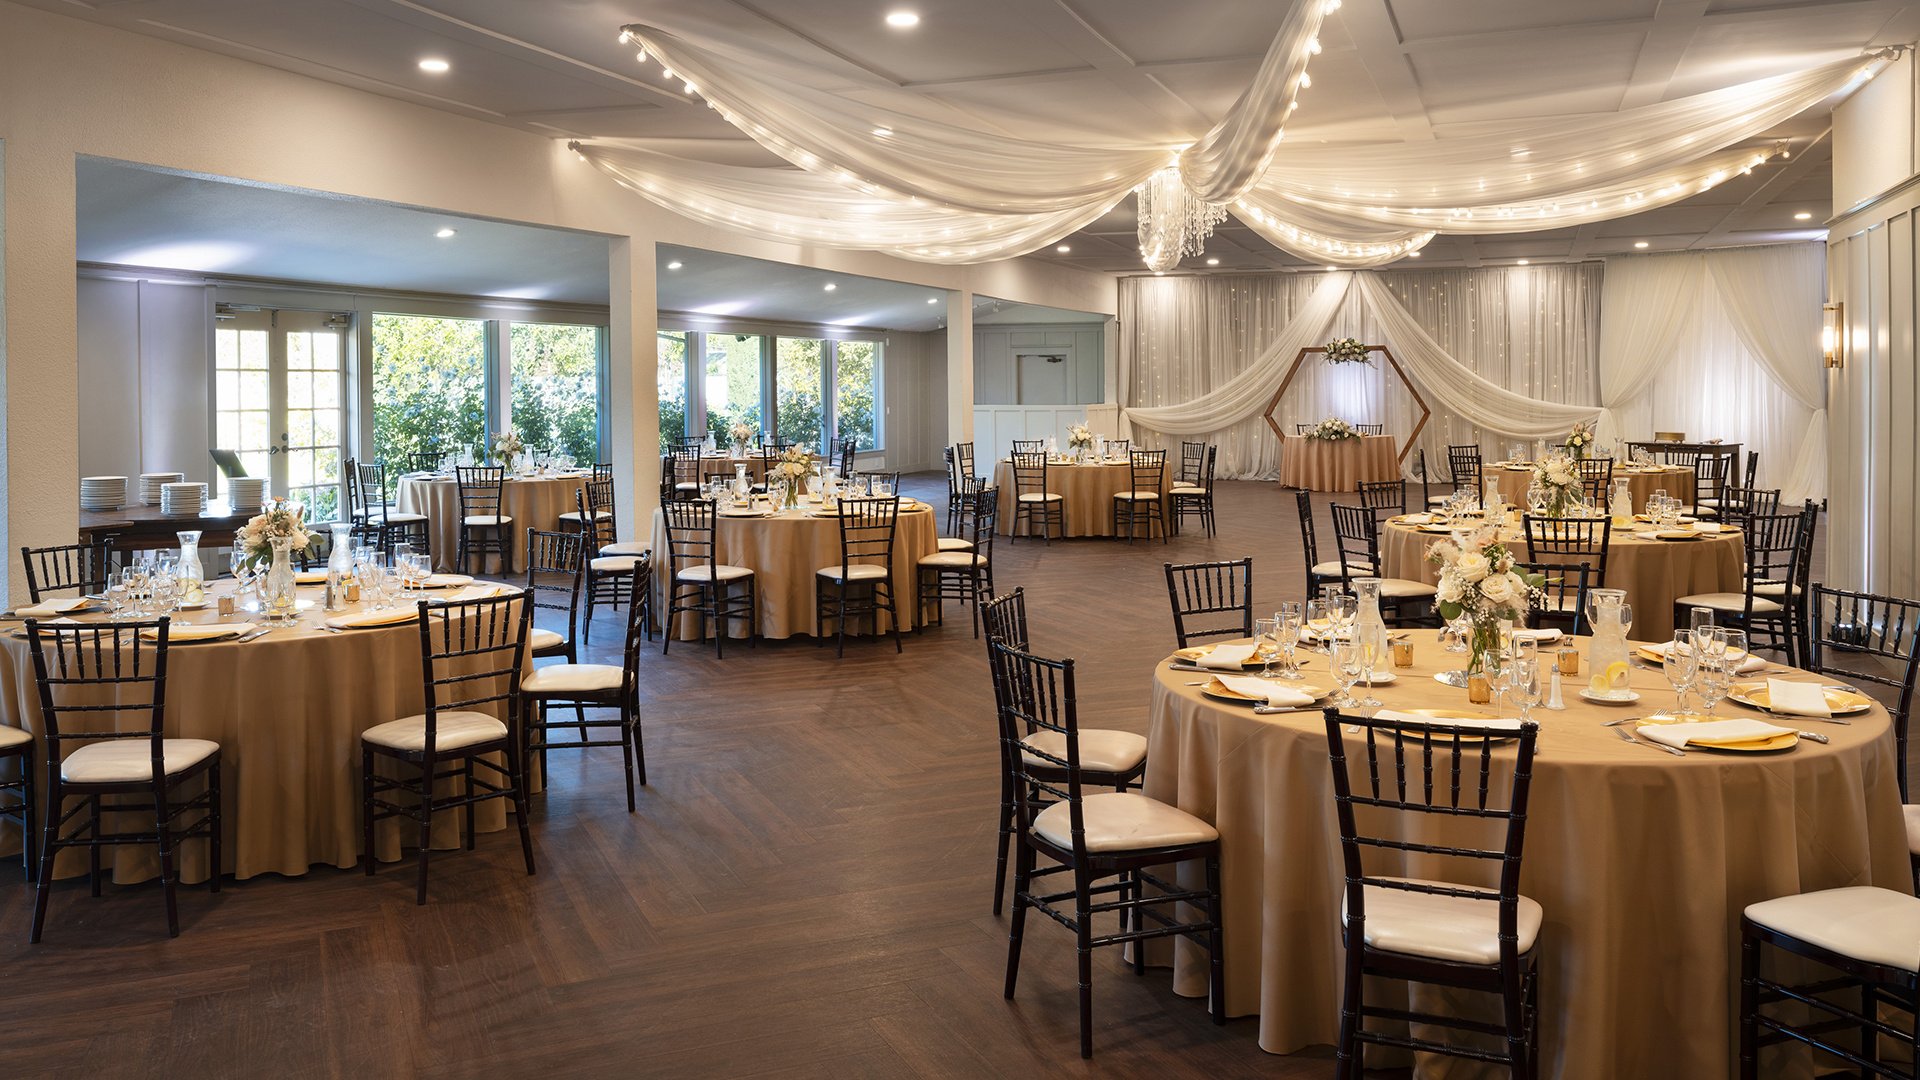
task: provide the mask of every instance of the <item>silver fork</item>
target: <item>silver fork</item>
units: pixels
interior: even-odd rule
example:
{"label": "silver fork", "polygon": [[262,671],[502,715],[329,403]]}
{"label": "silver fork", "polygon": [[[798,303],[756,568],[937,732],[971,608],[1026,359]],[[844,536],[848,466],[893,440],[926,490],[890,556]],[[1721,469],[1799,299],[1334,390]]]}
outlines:
{"label": "silver fork", "polygon": [[1613,727],[1612,730],[1624,741],[1632,744],[1644,746],[1671,754],[1675,756],[1685,756],[1685,751],[1665,744],[1649,740],[1642,740],[1635,737],[1623,727]]}

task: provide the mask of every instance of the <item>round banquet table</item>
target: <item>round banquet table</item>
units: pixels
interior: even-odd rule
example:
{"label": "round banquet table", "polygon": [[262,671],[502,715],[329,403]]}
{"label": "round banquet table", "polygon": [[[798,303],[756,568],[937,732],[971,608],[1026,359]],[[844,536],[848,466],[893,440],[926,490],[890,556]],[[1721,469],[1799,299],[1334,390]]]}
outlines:
{"label": "round banquet table", "polygon": [[[1634,513],[1646,512],[1647,498],[1659,490],[1690,505],[1693,501],[1695,490],[1695,473],[1690,467],[1658,465],[1644,467],[1616,464],[1613,474],[1614,478],[1627,480]],[[1496,479],[1505,502],[1510,506],[1525,506],[1532,477],[1532,464],[1488,463],[1483,474]]]}
{"label": "round banquet table", "polygon": [[[544,476],[507,477],[502,490],[502,513],[513,519],[508,530],[513,567],[524,566],[526,529],[559,530],[561,514],[577,511],[577,495],[591,476],[585,472]],[[451,475],[411,474],[401,478],[395,503],[398,512],[424,514],[428,519],[428,531],[435,569],[444,572],[472,572],[457,565],[461,515],[457,480]],[[497,556],[483,556],[482,574],[502,572]]]}
{"label": "round banquet table", "polygon": [[[1673,630],[1672,608],[1677,597],[1708,592],[1738,592],[1742,590],[1743,536],[1737,529],[1727,528],[1697,540],[1663,540],[1646,538],[1616,525],[1610,543],[1605,587],[1624,589],[1633,608],[1633,634],[1649,640],[1670,640]],[[1380,552],[1385,576],[1438,584],[1438,568],[1426,560],[1427,547],[1447,534],[1427,531],[1397,516],[1384,522],[1380,540]],[[1517,514],[1500,534],[1517,558],[1525,559],[1525,546]]]}
{"label": "round banquet table", "polygon": [[[1630,678],[1643,699],[1637,709],[1589,704],[1574,695],[1587,676],[1567,686],[1565,711],[1534,710],[1539,729],[1520,886],[1546,913],[1540,937],[1541,1076],[1569,1077],[1730,1077],[1737,1057],[1739,914],[1751,902],[1815,889],[1868,884],[1911,892],[1889,714],[1877,705],[1847,726],[1802,722],[1832,738],[1765,755],[1694,750],[1682,758],[1621,742],[1602,722],[1673,704],[1660,672],[1635,667]],[[1343,951],[1338,931],[1344,878],[1323,715],[1316,711],[1262,716],[1203,696],[1193,674],[1161,663],[1153,682],[1145,793],[1208,820],[1221,832],[1227,1014],[1259,1014],[1258,1044],[1271,1053],[1337,1041]],[[1431,678],[1462,658],[1442,651],[1434,631],[1415,631],[1414,666],[1374,692],[1390,708],[1469,708],[1465,693]],[[1497,867],[1469,870],[1464,860],[1414,856],[1395,863],[1369,855],[1368,872],[1497,885]],[[1176,992],[1204,998],[1208,985],[1205,951],[1180,941],[1172,957]],[[1451,1014],[1499,1008],[1488,997],[1416,990],[1414,1005]],[[1485,843],[1472,821],[1412,824],[1429,843]],[[1404,1008],[1407,984],[1381,982],[1368,987],[1370,1004]],[[1324,656],[1302,653],[1309,678],[1331,686]],[[1496,786],[1510,782],[1513,750],[1502,749],[1496,763]],[[1446,1061],[1446,1075],[1473,1074],[1472,1062]],[[1199,887],[1198,863],[1180,867],[1183,882]],[[1759,715],[1727,702],[1721,715]]]}
{"label": "round banquet table", "polygon": [[1391,436],[1368,436],[1339,440],[1319,440],[1296,435],[1283,435],[1280,480],[1281,486],[1316,491],[1344,492],[1357,490],[1358,483],[1396,480],[1401,476],[1395,439]]}
{"label": "round banquet table", "polygon": [[[165,727],[167,737],[210,739],[222,747],[224,871],[241,880],[265,873],[302,876],[312,865],[355,866],[361,853],[360,734],[373,726],[425,711],[418,622],[329,633],[324,630],[323,587],[300,587],[297,596],[306,607],[292,627],[280,627],[254,641],[169,642]],[[38,691],[23,627],[0,635],[0,722],[41,734]],[[142,881],[159,876],[155,848],[129,845],[111,849],[102,857],[116,882]],[[176,858],[183,882],[197,882],[209,878],[206,843],[180,844]],[[412,825],[391,819],[376,826],[376,854],[383,862],[400,859],[402,825],[412,843]],[[264,626],[258,615],[242,611],[223,621],[210,605],[204,610],[174,613],[174,625],[245,621]],[[505,800],[490,800],[475,807],[477,831],[498,831],[508,824]],[[432,837],[435,848],[459,847],[459,812],[437,814]],[[84,875],[87,853],[70,849],[57,857],[55,877]],[[233,591],[232,578],[209,584],[210,597]],[[4,839],[8,850],[18,852],[18,830],[9,824]],[[530,788],[538,791],[537,760],[529,765]],[[124,828],[141,828],[138,817],[129,816]],[[335,616],[366,610],[353,604]],[[99,615],[76,615],[83,622],[100,621]]]}
{"label": "round banquet table", "polygon": [[[839,518],[800,509],[764,516],[730,516],[722,511],[715,525],[715,554],[717,563],[746,567],[755,571],[758,634],[771,640],[815,633],[816,571],[841,561]],[[918,560],[937,551],[937,534],[932,505],[903,498],[892,553],[892,585],[903,631],[913,628],[916,618],[916,568]],[[656,610],[664,619],[670,593],[668,546],[663,511],[655,510],[652,522]],[[699,640],[699,619],[693,613],[681,613],[673,626],[674,640]],[[875,617],[877,633],[891,632],[891,623],[883,612]],[[748,636],[737,620],[728,625],[729,637]],[[847,628],[850,633],[867,625],[863,617]]]}
{"label": "round banquet table", "polygon": [[[1066,537],[1110,537],[1115,535],[1113,524],[1113,499],[1116,494],[1133,489],[1132,467],[1127,460],[1107,459],[1096,463],[1048,462],[1046,476],[1048,493],[1061,495],[1063,504],[1061,534]],[[1011,461],[1001,460],[996,467],[995,484],[998,490],[997,530],[1004,536],[1029,535],[1030,531],[1024,524],[1016,533],[1014,476]],[[1163,469],[1159,491],[1164,514],[1172,514],[1169,473]]]}

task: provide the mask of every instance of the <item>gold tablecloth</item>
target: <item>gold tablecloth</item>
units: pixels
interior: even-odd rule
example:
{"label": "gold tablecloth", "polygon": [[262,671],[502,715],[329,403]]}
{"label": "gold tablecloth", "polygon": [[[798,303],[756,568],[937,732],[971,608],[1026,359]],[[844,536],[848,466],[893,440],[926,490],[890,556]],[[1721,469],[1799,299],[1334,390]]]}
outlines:
{"label": "gold tablecloth", "polygon": [[[1613,478],[1627,481],[1635,513],[1646,512],[1646,500],[1654,491],[1663,489],[1668,495],[1692,504],[1695,488],[1695,474],[1691,468],[1678,466],[1654,466],[1644,471],[1617,466]],[[1525,506],[1532,475],[1531,466],[1508,466],[1488,463],[1484,471],[1484,476],[1496,478],[1504,500],[1509,506]]]}
{"label": "gold tablecloth", "polygon": [[[1131,465],[1124,462],[1104,462],[1091,465],[1065,463],[1049,464],[1047,468],[1048,492],[1062,495],[1063,521],[1060,534],[1067,537],[1110,537],[1116,535],[1113,525],[1113,496],[1132,489]],[[998,491],[998,530],[1003,535],[1030,535],[1025,525],[1015,534],[1015,493],[1013,469],[1010,461],[1002,460],[997,464],[994,481]],[[1170,489],[1173,469],[1162,471],[1160,494],[1164,513],[1171,515]]]}
{"label": "gold tablecloth", "polygon": [[[719,517],[715,530],[716,560],[722,564],[747,567],[755,571],[760,636],[775,639],[815,633],[816,571],[841,560],[839,522],[837,516],[814,517],[803,511],[786,511],[770,517]],[[915,508],[899,513],[892,557],[892,583],[903,632],[916,625],[916,566],[919,559],[936,552],[937,532],[931,505],[915,501]],[[656,509],[652,522],[656,607],[663,619],[669,595],[669,552],[663,513]],[[675,621],[675,640],[697,640],[698,618],[685,612]],[[729,624],[729,636],[745,638],[746,632],[737,620]],[[879,632],[889,632],[892,625],[883,612],[877,618]],[[867,620],[862,617],[849,631],[866,628]]]}
{"label": "gold tablecloth", "polygon": [[[1575,697],[1584,675],[1566,690],[1566,711],[1542,711],[1520,885],[1546,912],[1540,937],[1541,1075],[1574,1078],[1731,1077],[1737,1057],[1738,917],[1747,903],[1803,891],[1862,884],[1911,891],[1889,716],[1878,707],[1846,726],[1803,723],[1831,737],[1831,746],[1804,741],[1784,754],[1692,752],[1681,758],[1622,743],[1600,723],[1674,702],[1659,672],[1635,668],[1631,682],[1645,699],[1633,709],[1592,705]],[[1213,823],[1221,831],[1227,1013],[1259,1016],[1259,1045],[1276,1054],[1336,1041],[1342,973],[1339,917],[1343,876],[1323,719],[1317,712],[1263,716],[1202,697],[1193,674],[1161,665],[1154,673],[1145,792]],[[1374,692],[1391,707],[1469,707],[1464,692],[1433,681],[1435,671],[1459,666],[1428,630],[1415,632],[1415,666]],[[1207,994],[1205,952],[1182,941],[1175,953],[1175,991],[1189,997]],[[1411,860],[1395,866],[1368,858],[1370,872],[1463,879],[1462,861]],[[1427,997],[1419,1002],[1445,1010],[1498,1008],[1475,996]],[[1431,827],[1430,842],[1482,841],[1459,822]],[[1389,1004],[1406,984],[1369,985],[1370,1003]],[[1308,675],[1329,680],[1324,657],[1309,656]],[[1469,1074],[1471,1062],[1448,1062],[1446,1075]],[[1722,715],[1756,713],[1728,703]],[[1198,886],[1198,865],[1180,871]]]}
{"label": "gold tablecloth", "polygon": [[[560,515],[577,510],[577,495],[590,477],[585,474],[507,479],[502,490],[502,513],[513,519],[509,529],[513,567],[524,570],[525,534],[529,527],[548,531],[560,529]],[[395,505],[400,512],[426,514],[434,565],[439,571],[468,573],[472,571],[458,565],[460,506],[457,481],[451,477],[414,474],[401,478]],[[498,557],[487,555],[482,573],[498,573],[501,569]]]}
{"label": "gold tablecloth", "polygon": [[[1669,640],[1673,631],[1672,606],[1677,597],[1691,594],[1742,590],[1743,533],[1729,529],[1699,540],[1675,541],[1644,539],[1616,525],[1611,538],[1605,587],[1624,589],[1633,608],[1633,636],[1650,640]],[[1380,544],[1385,576],[1438,584],[1438,568],[1426,560],[1426,549],[1443,535],[1424,531],[1391,518],[1383,526]],[[1525,547],[1516,515],[1502,536],[1518,558],[1525,559]]]}
{"label": "gold tablecloth", "polygon": [[1364,436],[1354,439],[1330,441],[1283,435],[1280,480],[1282,486],[1307,490],[1336,492],[1355,491],[1359,482],[1390,481],[1401,477],[1396,442],[1392,436]]}
{"label": "gold tablecloth", "polygon": [[[242,880],[265,872],[299,876],[318,863],[348,868],[359,861],[361,836],[360,733],[373,726],[425,711],[418,623],[328,633],[322,630],[324,588],[301,587],[300,600],[311,604],[293,627],[279,628],[252,642],[175,643],[169,646],[165,720],[167,737],[210,739],[222,747],[224,870]],[[41,733],[40,711],[29,645],[22,632],[0,634],[0,722]],[[158,877],[157,857],[152,846],[121,846],[103,856],[115,882],[132,882]],[[181,844],[176,857],[184,881],[199,882],[210,876],[205,842]],[[377,826],[377,856],[385,862],[401,858],[401,822],[386,821]],[[223,621],[209,608],[174,614],[175,625],[235,621],[266,625],[257,613],[241,612]],[[505,800],[491,800],[476,806],[476,829],[489,832],[507,827]],[[437,849],[458,846],[460,815],[452,811],[437,816],[433,831]],[[76,850],[63,852],[55,864],[57,878],[85,874],[86,853]],[[8,823],[0,840],[11,853],[19,851],[18,830]],[[209,587],[213,597],[232,590],[228,578]],[[537,763],[529,763],[532,786],[537,790]],[[406,825],[406,843],[413,844],[413,826]]]}

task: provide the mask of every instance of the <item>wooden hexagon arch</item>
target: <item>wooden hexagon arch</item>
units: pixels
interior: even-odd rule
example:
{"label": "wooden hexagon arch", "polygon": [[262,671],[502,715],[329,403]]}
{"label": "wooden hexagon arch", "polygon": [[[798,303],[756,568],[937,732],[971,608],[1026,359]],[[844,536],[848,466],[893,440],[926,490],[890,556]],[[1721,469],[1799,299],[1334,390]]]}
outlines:
{"label": "wooden hexagon arch", "polygon": [[[1431,411],[1388,347],[1381,345],[1367,345],[1366,352],[1378,352],[1383,355],[1419,407],[1421,416],[1400,446],[1397,462],[1403,463],[1410,452],[1418,435],[1430,418]],[[1285,438],[1274,418],[1275,410],[1297,374],[1298,369],[1310,354],[1323,354],[1328,350],[1323,346],[1302,348],[1266,408],[1263,418],[1278,437]]]}

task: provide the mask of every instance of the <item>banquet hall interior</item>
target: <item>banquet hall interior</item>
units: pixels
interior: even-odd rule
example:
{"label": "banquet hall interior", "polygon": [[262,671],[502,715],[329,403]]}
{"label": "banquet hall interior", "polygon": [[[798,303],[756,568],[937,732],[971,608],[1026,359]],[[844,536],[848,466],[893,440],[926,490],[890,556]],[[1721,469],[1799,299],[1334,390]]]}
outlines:
{"label": "banquet hall interior", "polygon": [[1920,659],[1920,4],[1896,0],[786,0],[0,0],[0,1013],[0,1076],[836,1076],[1920,1077],[1920,794],[1907,742]]}

